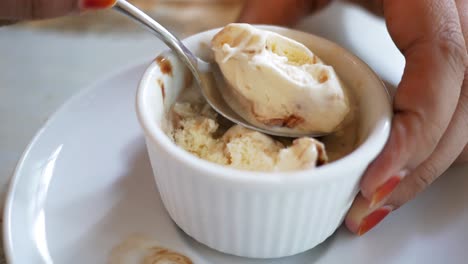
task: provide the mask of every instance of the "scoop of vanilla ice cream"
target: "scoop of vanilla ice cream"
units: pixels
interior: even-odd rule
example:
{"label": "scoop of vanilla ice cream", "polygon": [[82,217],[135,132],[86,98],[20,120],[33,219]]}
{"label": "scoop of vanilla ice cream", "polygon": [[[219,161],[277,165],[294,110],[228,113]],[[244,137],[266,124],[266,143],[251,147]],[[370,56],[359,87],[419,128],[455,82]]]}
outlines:
{"label": "scoop of vanilla ice cream", "polygon": [[247,24],[229,24],[213,37],[212,43],[215,59],[229,85],[224,91],[224,95],[232,108],[242,117],[254,125],[265,128],[277,128],[293,130],[302,133],[326,133],[333,132],[343,121],[350,110],[349,102],[346,92],[333,67],[326,65],[306,47],[300,43],[276,33],[259,29]]}

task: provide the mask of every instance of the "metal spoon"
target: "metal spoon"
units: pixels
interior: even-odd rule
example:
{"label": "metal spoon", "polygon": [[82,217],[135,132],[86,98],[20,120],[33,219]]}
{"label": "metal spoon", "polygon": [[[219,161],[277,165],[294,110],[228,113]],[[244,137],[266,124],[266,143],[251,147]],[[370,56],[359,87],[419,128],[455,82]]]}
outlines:
{"label": "metal spoon", "polygon": [[[286,137],[295,137],[306,136],[301,133],[295,133],[292,131],[280,131],[273,129],[265,129],[252,125],[234,111],[225,100],[230,98],[223,96],[225,89],[227,85],[216,63],[210,63],[202,60],[196,56],[176,37],[165,28],[142,11],[125,0],[117,0],[113,8],[123,14],[138,22],[166,44],[191,71],[205,99],[214,110],[229,120],[236,124],[270,135]],[[322,134],[315,133],[313,134],[306,134],[308,136],[322,136]]]}

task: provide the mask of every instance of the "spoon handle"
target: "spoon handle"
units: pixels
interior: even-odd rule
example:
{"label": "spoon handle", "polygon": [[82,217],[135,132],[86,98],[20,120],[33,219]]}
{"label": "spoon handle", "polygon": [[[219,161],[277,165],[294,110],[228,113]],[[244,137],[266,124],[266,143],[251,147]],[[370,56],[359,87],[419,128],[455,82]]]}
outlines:
{"label": "spoon handle", "polygon": [[171,33],[164,27],[142,11],[130,3],[124,0],[117,0],[113,8],[119,12],[125,15],[138,22],[147,29],[153,33],[157,37],[167,45],[170,49],[174,51],[189,68],[191,72],[196,73],[197,71],[198,60],[178,38]]}

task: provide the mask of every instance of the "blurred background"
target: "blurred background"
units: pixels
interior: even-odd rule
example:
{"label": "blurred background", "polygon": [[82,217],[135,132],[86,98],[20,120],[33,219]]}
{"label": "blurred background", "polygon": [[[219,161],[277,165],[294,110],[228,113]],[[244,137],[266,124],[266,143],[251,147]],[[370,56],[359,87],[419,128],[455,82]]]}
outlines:
{"label": "blurred background", "polygon": [[[183,36],[215,27],[219,27],[235,20],[242,6],[243,0],[131,0],[130,2],[137,6],[169,29]],[[130,33],[135,32],[135,26],[129,20],[115,12],[101,11],[97,12],[91,12],[79,16],[36,22],[29,22],[24,26],[53,31],[72,32],[77,33],[84,32],[107,33]]]}

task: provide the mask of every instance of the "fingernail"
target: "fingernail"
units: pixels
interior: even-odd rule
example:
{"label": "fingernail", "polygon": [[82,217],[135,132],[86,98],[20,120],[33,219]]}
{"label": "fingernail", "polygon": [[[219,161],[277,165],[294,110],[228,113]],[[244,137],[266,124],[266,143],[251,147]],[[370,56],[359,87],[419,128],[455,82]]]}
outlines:
{"label": "fingernail", "polygon": [[83,9],[94,10],[99,9],[103,9],[111,7],[115,4],[116,0],[80,0],[80,8]]}
{"label": "fingernail", "polygon": [[407,173],[406,170],[401,172],[397,175],[392,177],[379,187],[377,189],[374,194],[373,194],[371,199],[370,208],[371,208],[380,203],[392,193],[401,181],[403,177],[405,177]]}
{"label": "fingernail", "polygon": [[374,227],[384,219],[393,209],[391,206],[384,206],[374,211],[368,215],[362,220],[357,233],[360,237],[361,236],[366,233]]}

